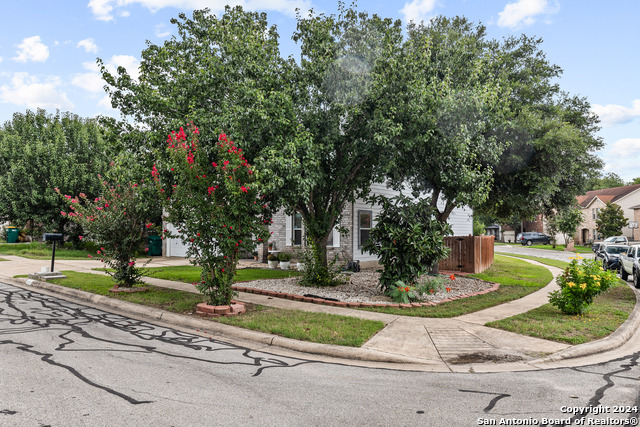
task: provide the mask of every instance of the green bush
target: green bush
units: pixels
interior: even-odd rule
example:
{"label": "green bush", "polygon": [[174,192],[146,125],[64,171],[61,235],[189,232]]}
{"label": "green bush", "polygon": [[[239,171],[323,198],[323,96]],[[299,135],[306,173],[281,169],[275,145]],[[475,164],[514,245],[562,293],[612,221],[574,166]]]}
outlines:
{"label": "green bush", "polygon": [[323,250],[311,243],[302,253],[301,257],[302,261],[305,265],[305,268],[302,272],[302,276],[299,283],[304,286],[320,287],[333,286],[343,283],[344,279],[340,274],[342,270],[338,264],[339,254],[336,254],[333,260],[329,261],[326,269],[319,260],[323,259],[315,252]]}
{"label": "green bush", "polygon": [[362,248],[367,251],[379,256],[379,261],[384,267],[380,277],[380,286],[385,293],[389,293],[397,282],[401,281],[409,286],[414,286],[417,278],[432,269],[441,260],[448,256],[449,250],[444,244],[445,235],[451,234],[451,228],[448,224],[439,222],[435,217],[435,209],[431,205],[431,199],[425,199],[414,201],[404,196],[398,196],[390,199],[383,196],[377,196],[370,199],[372,203],[380,204],[382,209],[376,218],[377,224],[370,232],[369,239]]}
{"label": "green bush", "polygon": [[278,257],[279,261],[284,262],[288,262],[290,261],[292,257],[291,253],[287,252],[281,252]]}
{"label": "green bush", "polygon": [[[550,293],[549,300],[551,304],[559,308],[563,313],[573,315],[582,314],[589,305],[593,303],[594,297],[610,288],[617,280],[616,275],[610,271],[604,271],[596,259],[588,260],[578,257],[572,258],[572,261],[563,274],[556,280],[561,289]],[[583,260],[581,265],[578,264],[578,258]]]}

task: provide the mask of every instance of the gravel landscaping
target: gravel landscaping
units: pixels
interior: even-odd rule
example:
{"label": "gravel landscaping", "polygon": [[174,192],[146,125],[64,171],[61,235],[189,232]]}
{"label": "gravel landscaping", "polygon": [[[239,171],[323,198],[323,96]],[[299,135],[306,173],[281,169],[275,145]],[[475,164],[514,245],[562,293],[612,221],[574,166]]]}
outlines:
{"label": "gravel landscaping", "polygon": [[[382,294],[378,286],[379,273],[374,269],[369,269],[348,275],[348,283],[332,287],[305,287],[297,284],[299,278],[292,278],[269,280],[261,280],[237,283],[237,285],[278,292],[299,295],[311,295],[326,298],[330,298],[346,302],[392,303],[390,298]],[[457,275],[454,280],[449,280],[444,286],[450,288],[449,292],[443,291],[430,294],[422,295],[420,299],[426,302],[435,302],[456,296],[470,294],[493,287],[493,283],[487,282],[477,279]],[[427,276],[420,279],[426,280]]]}

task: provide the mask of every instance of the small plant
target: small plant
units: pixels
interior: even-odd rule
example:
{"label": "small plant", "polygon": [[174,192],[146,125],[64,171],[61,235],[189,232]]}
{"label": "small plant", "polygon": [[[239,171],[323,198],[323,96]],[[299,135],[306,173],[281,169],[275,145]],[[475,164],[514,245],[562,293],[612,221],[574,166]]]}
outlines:
{"label": "small plant", "polygon": [[[582,314],[588,306],[592,304],[594,297],[610,288],[618,279],[612,271],[604,271],[596,259],[590,260],[583,259],[583,257],[572,257],[571,263],[557,280],[560,290],[550,293],[549,300],[551,304],[557,307],[565,314],[576,315]],[[582,260],[582,264],[578,265],[578,260]]]}
{"label": "small plant", "polygon": [[329,286],[334,286],[343,283],[344,279],[340,273],[341,269],[338,263],[340,253],[337,253],[332,260],[328,262],[328,265],[326,269],[318,260],[322,258],[314,252],[321,250],[312,244],[302,252],[301,262],[305,264],[302,276],[299,283],[304,286],[320,287]]}
{"label": "small plant", "polygon": [[267,256],[267,260],[270,261],[278,261],[278,256],[277,256],[274,254],[270,254]]}
{"label": "small plant", "polygon": [[291,253],[287,252],[281,252],[278,257],[279,261],[284,262],[290,262],[290,261],[292,257]]}
{"label": "small plant", "polygon": [[429,276],[424,280],[422,284],[418,286],[416,292],[420,295],[426,295],[433,294],[439,292],[444,292],[448,289],[451,289],[447,286],[451,283],[453,275],[446,277],[440,275],[435,276]]}
{"label": "small plant", "polygon": [[416,292],[416,288],[413,286],[407,286],[403,281],[398,281],[393,285],[391,286],[388,293],[394,302],[407,304],[418,299]]}

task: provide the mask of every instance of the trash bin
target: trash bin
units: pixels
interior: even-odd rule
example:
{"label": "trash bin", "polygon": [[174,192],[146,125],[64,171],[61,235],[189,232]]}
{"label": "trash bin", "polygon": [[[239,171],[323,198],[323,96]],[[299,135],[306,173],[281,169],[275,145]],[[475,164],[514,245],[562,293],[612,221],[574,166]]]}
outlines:
{"label": "trash bin", "polygon": [[11,226],[7,226],[9,227],[6,227],[7,235],[7,243],[18,243],[19,239],[19,233],[20,229],[16,227]]}
{"label": "trash bin", "polygon": [[148,255],[151,256],[162,256],[162,240],[160,236],[148,236],[148,250],[149,248]]}

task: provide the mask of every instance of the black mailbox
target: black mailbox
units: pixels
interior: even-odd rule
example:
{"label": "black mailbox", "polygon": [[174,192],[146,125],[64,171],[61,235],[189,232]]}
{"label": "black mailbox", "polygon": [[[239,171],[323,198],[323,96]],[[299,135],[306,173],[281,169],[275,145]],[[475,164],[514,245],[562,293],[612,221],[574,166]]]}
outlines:
{"label": "black mailbox", "polygon": [[53,243],[52,255],[51,266],[51,272],[55,271],[54,270],[54,262],[55,258],[56,242],[59,241],[63,241],[63,234],[61,233],[44,233],[43,235],[43,239],[45,242],[50,241],[54,242]]}
{"label": "black mailbox", "polygon": [[63,234],[59,233],[44,233],[43,236],[43,241],[54,241],[52,242],[59,241],[63,241]]}

